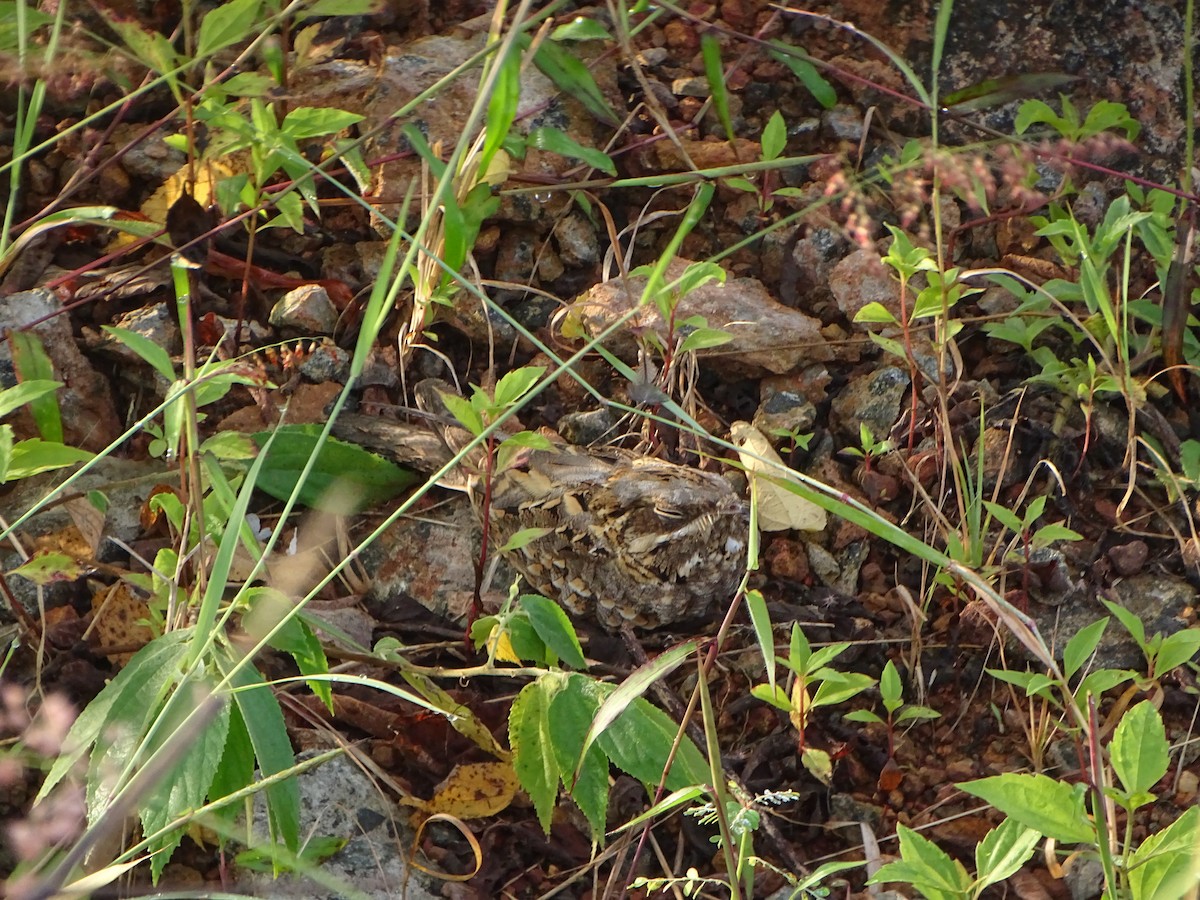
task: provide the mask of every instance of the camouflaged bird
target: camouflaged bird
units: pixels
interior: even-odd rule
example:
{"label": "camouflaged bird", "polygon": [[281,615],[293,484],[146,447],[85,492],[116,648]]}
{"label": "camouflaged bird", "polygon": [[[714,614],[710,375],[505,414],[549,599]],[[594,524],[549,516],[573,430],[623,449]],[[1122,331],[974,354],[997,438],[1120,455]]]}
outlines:
{"label": "camouflaged bird", "polygon": [[[523,453],[517,463],[496,475],[486,516],[495,545],[502,548],[522,528],[542,532],[504,555],[535,589],[579,617],[591,617],[613,632],[627,627],[650,629],[711,616],[732,598],[743,573],[749,510],[728,482],[721,476],[616,449],[585,449],[566,445]],[[419,384],[418,395],[428,410],[445,385],[436,381]],[[485,516],[476,478],[468,488],[477,515]]]}

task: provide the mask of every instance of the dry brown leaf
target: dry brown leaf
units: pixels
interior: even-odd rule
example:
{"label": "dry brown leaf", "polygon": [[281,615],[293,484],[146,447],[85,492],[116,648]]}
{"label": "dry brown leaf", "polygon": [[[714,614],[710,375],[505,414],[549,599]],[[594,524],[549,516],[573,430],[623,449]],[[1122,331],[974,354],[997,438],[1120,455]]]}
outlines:
{"label": "dry brown leaf", "polygon": [[[125,583],[119,581],[93,594],[92,598],[93,620],[89,630],[93,632],[101,647],[141,647],[153,639],[153,631],[143,622],[149,619],[150,613],[146,602],[135,595]],[[134,649],[124,652],[109,654],[110,660],[119,665],[124,666],[133,655]]]}
{"label": "dry brown leaf", "polygon": [[827,526],[827,515],[825,510],[781,486],[778,482],[789,471],[764,435],[754,426],[745,422],[734,422],[730,430],[732,441],[745,451],[738,454],[750,477],[751,488],[757,495],[759,529],[764,532],[790,530],[821,531]]}

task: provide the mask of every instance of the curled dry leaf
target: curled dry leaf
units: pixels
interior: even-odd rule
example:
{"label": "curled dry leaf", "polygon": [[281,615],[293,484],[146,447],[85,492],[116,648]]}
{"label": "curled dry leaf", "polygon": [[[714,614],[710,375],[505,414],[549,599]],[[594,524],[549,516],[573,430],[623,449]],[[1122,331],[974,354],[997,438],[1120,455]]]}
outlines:
{"label": "curled dry leaf", "polygon": [[734,422],[730,429],[732,441],[740,447],[739,456],[750,478],[751,490],[757,495],[759,528],[764,532],[790,530],[820,531],[826,527],[827,517],[826,511],[782,486],[779,482],[787,480],[789,470],[763,434],[750,423]]}

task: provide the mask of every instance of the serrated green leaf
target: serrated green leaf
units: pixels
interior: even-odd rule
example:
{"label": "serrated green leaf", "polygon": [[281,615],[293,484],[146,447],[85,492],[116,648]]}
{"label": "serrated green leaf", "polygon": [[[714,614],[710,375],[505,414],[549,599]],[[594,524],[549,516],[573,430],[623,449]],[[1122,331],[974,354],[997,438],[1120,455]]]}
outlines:
{"label": "serrated green leaf", "polygon": [[866,884],[879,884],[897,882],[910,884],[930,900],[956,900],[969,895],[971,880],[963,865],[952,858],[931,841],[903,825],[897,825],[902,862],[891,863],[883,866],[868,880]]}
{"label": "serrated green leaf", "polygon": [[555,758],[561,779],[589,823],[593,839],[602,840],[605,831],[608,796],[609,762],[599,747],[593,744],[581,761],[580,755],[585,736],[599,706],[600,698],[594,682],[582,675],[571,675],[563,689],[554,694],[549,706],[550,732]]}
{"label": "serrated green leaf", "polygon": [[[229,704],[229,722],[224,748],[209,790],[209,800],[217,800],[239,791],[251,783],[255,767],[253,746],[237,704]],[[241,813],[238,804],[230,804],[219,809],[214,813],[229,822]]]}
{"label": "serrated green leaf", "polygon": [[1030,829],[1011,819],[1007,819],[997,827],[991,830],[977,846],[975,855],[977,888],[999,883],[1013,875],[1030,859],[1042,837],[1036,830]]}
{"label": "serrated green leaf", "polygon": [[1062,843],[1093,843],[1096,839],[1095,826],[1088,820],[1081,791],[1074,786],[1037,774],[1007,774],[956,785],[963,791],[984,800],[1016,821]]}
{"label": "serrated green leaf", "polygon": [[[351,509],[359,511],[393,498],[416,480],[416,475],[356,445],[327,437],[321,446],[317,462],[300,491],[299,501],[312,508],[330,508],[344,513]],[[263,463],[255,487],[278,499],[286,500],[291,494],[311,456],[317,448],[322,427],[318,424],[280,426]],[[252,436],[260,448],[265,445],[272,432],[261,432]]]}
{"label": "serrated green leaf", "polygon": [[[230,676],[235,691],[233,696],[250,739],[261,776],[264,780],[293,768],[295,760],[282,712],[278,702],[258,671],[250,666],[243,666]],[[300,809],[298,784],[293,776],[267,784],[265,792],[271,835],[276,840],[281,840],[293,853],[298,849],[300,837],[299,826]],[[218,656],[219,663],[227,676],[231,673],[236,660],[230,652]]]}
{"label": "serrated green leaf", "polygon": [[627,709],[634,699],[642,696],[655,681],[665,677],[685,661],[697,647],[696,641],[689,641],[668,650],[634,670],[617,688],[607,695],[590,729],[584,745],[587,748]]}
{"label": "serrated green leaf", "polygon": [[558,792],[559,772],[550,725],[549,710],[552,699],[565,683],[561,676],[544,676],[522,689],[513,703],[509,716],[509,743],[513,753],[513,766],[522,787],[530,797],[544,831],[549,834],[552,815]]}
{"label": "serrated green leaf", "polygon": [[533,129],[528,136],[528,146],[554,153],[567,158],[578,159],[590,166],[604,172],[613,178],[618,174],[615,164],[609,155],[600,149],[584,146],[559,129],[547,126]]}
{"label": "serrated green leaf", "polygon": [[[192,727],[194,735],[183,755],[165,778],[156,785],[137,805],[145,835],[150,836],[202,805],[208,793],[225,747],[229,724],[229,702],[223,702],[217,708],[215,716],[198,729]],[[193,682],[180,685],[155,728],[158,738],[150,744],[155,749],[181,727],[189,727],[184,722],[211,687]],[[184,829],[177,828],[153,841],[150,846],[152,880],[156,883],[173,852],[184,836]]]}
{"label": "serrated green leaf", "polygon": [[147,716],[152,707],[157,708],[158,698],[177,671],[186,650],[185,641],[191,637],[187,630],[180,630],[155,639],[138,651],[82,712],[71,727],[62,753],[56,757],[34,803],[42,801],[92,747],[104,729],[111,723],[121,723],[120,709],[135,709]]}
{"label": "serrated green leaf", "polygon": [[[616,766],[646,784],[657,784],[663,777],[672,746],[678,734],[678,725],[665,713],[639,696],[597,738],[598,745]],[[711,775],[705,759],[691,738],[684,735],[671,770],[666,777],[667,790],[676,790],[688,786],[707,783]]]}
{"label": "serrated green leaf", "polygon": [[1159,900],[1175,900],[1186,895],[1194,895],[1200,872],[1200,854],[1195,851],[1200,842],[1200,807],[1192,806],[1166,828],[1148,837],[1127,860],[1129,885],[1132,897]]}
{"label": "serrated green leaf", "polygon": [[535,631],[548,648],[556,654],[562,661],[575,668],[580,669],[586,668],[587,663],[573,625],[564,610],[554,601],[536,594],[521,595],[519,602],[528,616]]}
{"label": "serrated green leaf", "polygon": [[1143,701],[1125,712],[1115,730],[1109,748],[1110,757],[1113,769],[1127,792],[1133,794],[1149,791],[1167,772],[1169,749],[1161,716],[1150,701]]}

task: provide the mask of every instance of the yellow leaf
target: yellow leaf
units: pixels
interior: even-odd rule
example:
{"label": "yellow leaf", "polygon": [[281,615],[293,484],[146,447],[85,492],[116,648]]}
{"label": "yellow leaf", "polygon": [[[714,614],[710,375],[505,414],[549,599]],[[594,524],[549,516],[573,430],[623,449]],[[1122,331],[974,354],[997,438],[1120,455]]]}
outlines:
{"label": "yellow leaf", "polygon": [[436,790],[434,795],[426,806],[427,810],[464,819],[492,816],[507,808],[514,796],[518,786],[517,777],[511,765],[500,761],[458,765]]}
{"label": "yellow leaf", "polygon": [[752,490],[757,498],[759,529],[765,532],[791,530],[821,531],[827,526],[827,516],[825,510],[782,486],[780,482],[788,480],[791,470],[786,467],[765,436],[754,426],[745,422],[735,422],[731,427],[731,440],[740,447],[739,457],[750,478]]}

